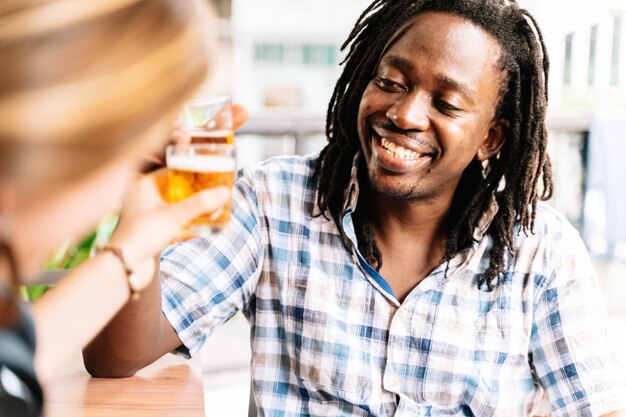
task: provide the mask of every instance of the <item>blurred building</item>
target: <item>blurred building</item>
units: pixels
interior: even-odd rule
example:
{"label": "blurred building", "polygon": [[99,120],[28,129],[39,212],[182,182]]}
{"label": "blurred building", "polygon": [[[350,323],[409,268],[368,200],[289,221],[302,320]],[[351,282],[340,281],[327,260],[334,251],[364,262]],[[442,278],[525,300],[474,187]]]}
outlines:
{"label": "blurred building", "polygon": [[370,2],[368,0],[225,0],[211,0],[220,18],[221,45],[230,49],[224,56],[231,60],[230,67],[221,67],[217,83],[229,87],[234,101],[245,104],[253,117],[238,134],[238,162],[241,166],[279,154],[305,154],[319,150],[325,142],[323,133],[325,112],[341,69],[339,65],[343,55],[340,48],[357,19]]}
{"label": "blurred building", "polygon": [[[254,114],[266,109],[277,108],[289,108],[323,115],[340,70],[339,63],[343,57],[339,49],[359,15],[371,0],[211,0],[220,18],[220,35],[226,64],[221,67],[216,84],[230,87],[236,100],[246,103]],[[584,0],[520,0],[538,19],[544,35],[551,60],[551,114],[556,115],[586,114],[595,105],[626,105],[626,0],[598,0],[591,2]]]}
{"label": "blurred building", "polygon": [[574,1],[560,0],[543,1],[539,0],[523,0],[519,2],[529,9],[537,18],[544,34],[551,61],[550,93],[552,115],[575,114],[586,114],[596,106],[626,106],[626,0],[578,0]]}
{"label": "blurred building", "polygon": [[556,192],[552,203],[563,212],[582,230],[587,244],[593,253],[603,255],[609,259],[626,259],[626,166],[620,157],[626,150],[626,66],[626,0],[564,1],[521,0],[523,4],[536,15],[542,28],[551,60],[550,91],[550,114],[552,118],[571,117],[581,126],[580,132],[569,131],[558,133],[552,132],[550,140],[550,153],[554,165]]}
{"label": "blurred building", "polygon": [[219,58],[212,68],[212,72],[207,85],[201,91],[198,95],[210,96],[214,96],[226,94],[232,94],[233,76],[233,48],[232,25],[232,0],[206,0],[217,18],[216,20],[217,24],[216,30],[218,38],[218,48],[217,55]]}
{"label": "blurred building", "polygon": [[357,0],[233,0],[232,7],[233,62],[234,96],[250,107],[253,113],[262,108],[295,108],[320,114],[324,113],[340,70],[339,63],[342,56],[340,46],[346,38],[354,23],[369,1]]}

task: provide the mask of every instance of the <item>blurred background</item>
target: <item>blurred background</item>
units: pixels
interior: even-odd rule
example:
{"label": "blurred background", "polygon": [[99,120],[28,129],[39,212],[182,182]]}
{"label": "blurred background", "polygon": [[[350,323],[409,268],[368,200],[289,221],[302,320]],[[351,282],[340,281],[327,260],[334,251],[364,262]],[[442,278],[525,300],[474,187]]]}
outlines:
{"label": "blurred background", "polygon": [[[592,254],[605,295],[614,339],[626,351],[626,267],[626,161],[621,161],[626,149],[626,0],[519,0],[537,19],[544,35],[551,62],[549,120],[551,157],[554,165],[555,194],[550,203],[563,213],[580,231]],[[370,0],[210,0],[218,14],[221,59],[212,85],[215,92],[232,94],[235,101],[250,108],[251,119],[237,135],[240,166],[281,154],[305,154],[320,150],[326,141],[323,135],[326,108],[339,72],[343,54],[340,47],[359,15],[369,4]],[[205,367],[211,376],[207,392],[207,407],[214,413],[219,410],[218,403],[230,397],[240,400],[246,389],[248,358],[245,322],[238,316],[211,338],[206,349]],[[224,356],[234,359],[224,365]]]}

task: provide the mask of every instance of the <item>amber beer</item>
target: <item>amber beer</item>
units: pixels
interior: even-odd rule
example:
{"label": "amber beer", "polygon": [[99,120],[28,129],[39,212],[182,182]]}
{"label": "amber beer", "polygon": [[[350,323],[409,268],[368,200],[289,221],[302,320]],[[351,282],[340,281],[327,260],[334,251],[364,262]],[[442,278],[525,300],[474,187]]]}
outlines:
{"label": "amber beer", "polygon": [[[169,202],[176,202],[186,198],[197,192],[207,189],[222,186],[232,187],[235,177],[235,167],[234,146],[222,144],[193,144],[189,145],[172,145],[167,148],[167,157],[169,192]],[[226,206],[216,212],[199,216],[187,225],[187,229],[198,234],[205,236],[218,232],[230,221],[231,203],[230,199]]]}
{"label": "amber beer", "polygon": [[234,144],[234,135],[232,130],[217,130],[213,131],[203,130],[188,130],[187,133],[189,134],[191,143],[201,143],[224,144]]}

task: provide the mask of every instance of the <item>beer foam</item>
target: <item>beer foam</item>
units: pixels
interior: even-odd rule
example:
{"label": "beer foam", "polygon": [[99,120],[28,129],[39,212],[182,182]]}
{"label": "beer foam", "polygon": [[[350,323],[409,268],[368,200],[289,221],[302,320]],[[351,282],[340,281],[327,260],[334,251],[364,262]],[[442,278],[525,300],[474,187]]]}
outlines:
{"label": "beer foam", "polygon": [[186,132],[191,136],[195,137],[210,138],[215,138],[219,139],[222,138],[226,138],[230,136],[233,136],[233,132],[230,130],[211,130],[195,129],[191,129]]}
{"label": "beer foam", "polygon": [[207,173],[226,172],[234,172],[236,168],[236,162],[234,158],[228,156],[216,155],[168,155],[167,162],[168,168],[184,171]]}

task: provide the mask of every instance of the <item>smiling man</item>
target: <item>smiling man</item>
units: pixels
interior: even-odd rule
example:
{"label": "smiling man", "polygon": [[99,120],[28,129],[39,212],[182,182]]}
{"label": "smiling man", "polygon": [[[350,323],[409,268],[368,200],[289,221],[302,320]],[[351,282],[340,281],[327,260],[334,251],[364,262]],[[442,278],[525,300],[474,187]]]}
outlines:
{"label": "smiling man", "polygon": [[549,402],[554,416],[622,415],[626,404],[626,374],[606,335],[606,318],[601,293],[588,256],[577,232],[558,214],[538,200],[549,197],[552,188],[550,164],[546,153],[547,59],[541,35],[532,18],[514,2],[493,0],[375,1],[361,16],[348,40],[349,52],[329,106],[327,126],[328,144],[318,156],[277,158],[242,171],[235,185],[232,224],[213,242],[197,239],[167,249],[161,261],[161,288],[150,288],[140,301],[133,301],[84,354],[89,372],[102,376],[126,376],[171,350],[194,356],[213,329],[241,309],[251,324],[252,370],[255,398],[262,416],[531,416],[542,398]]}

